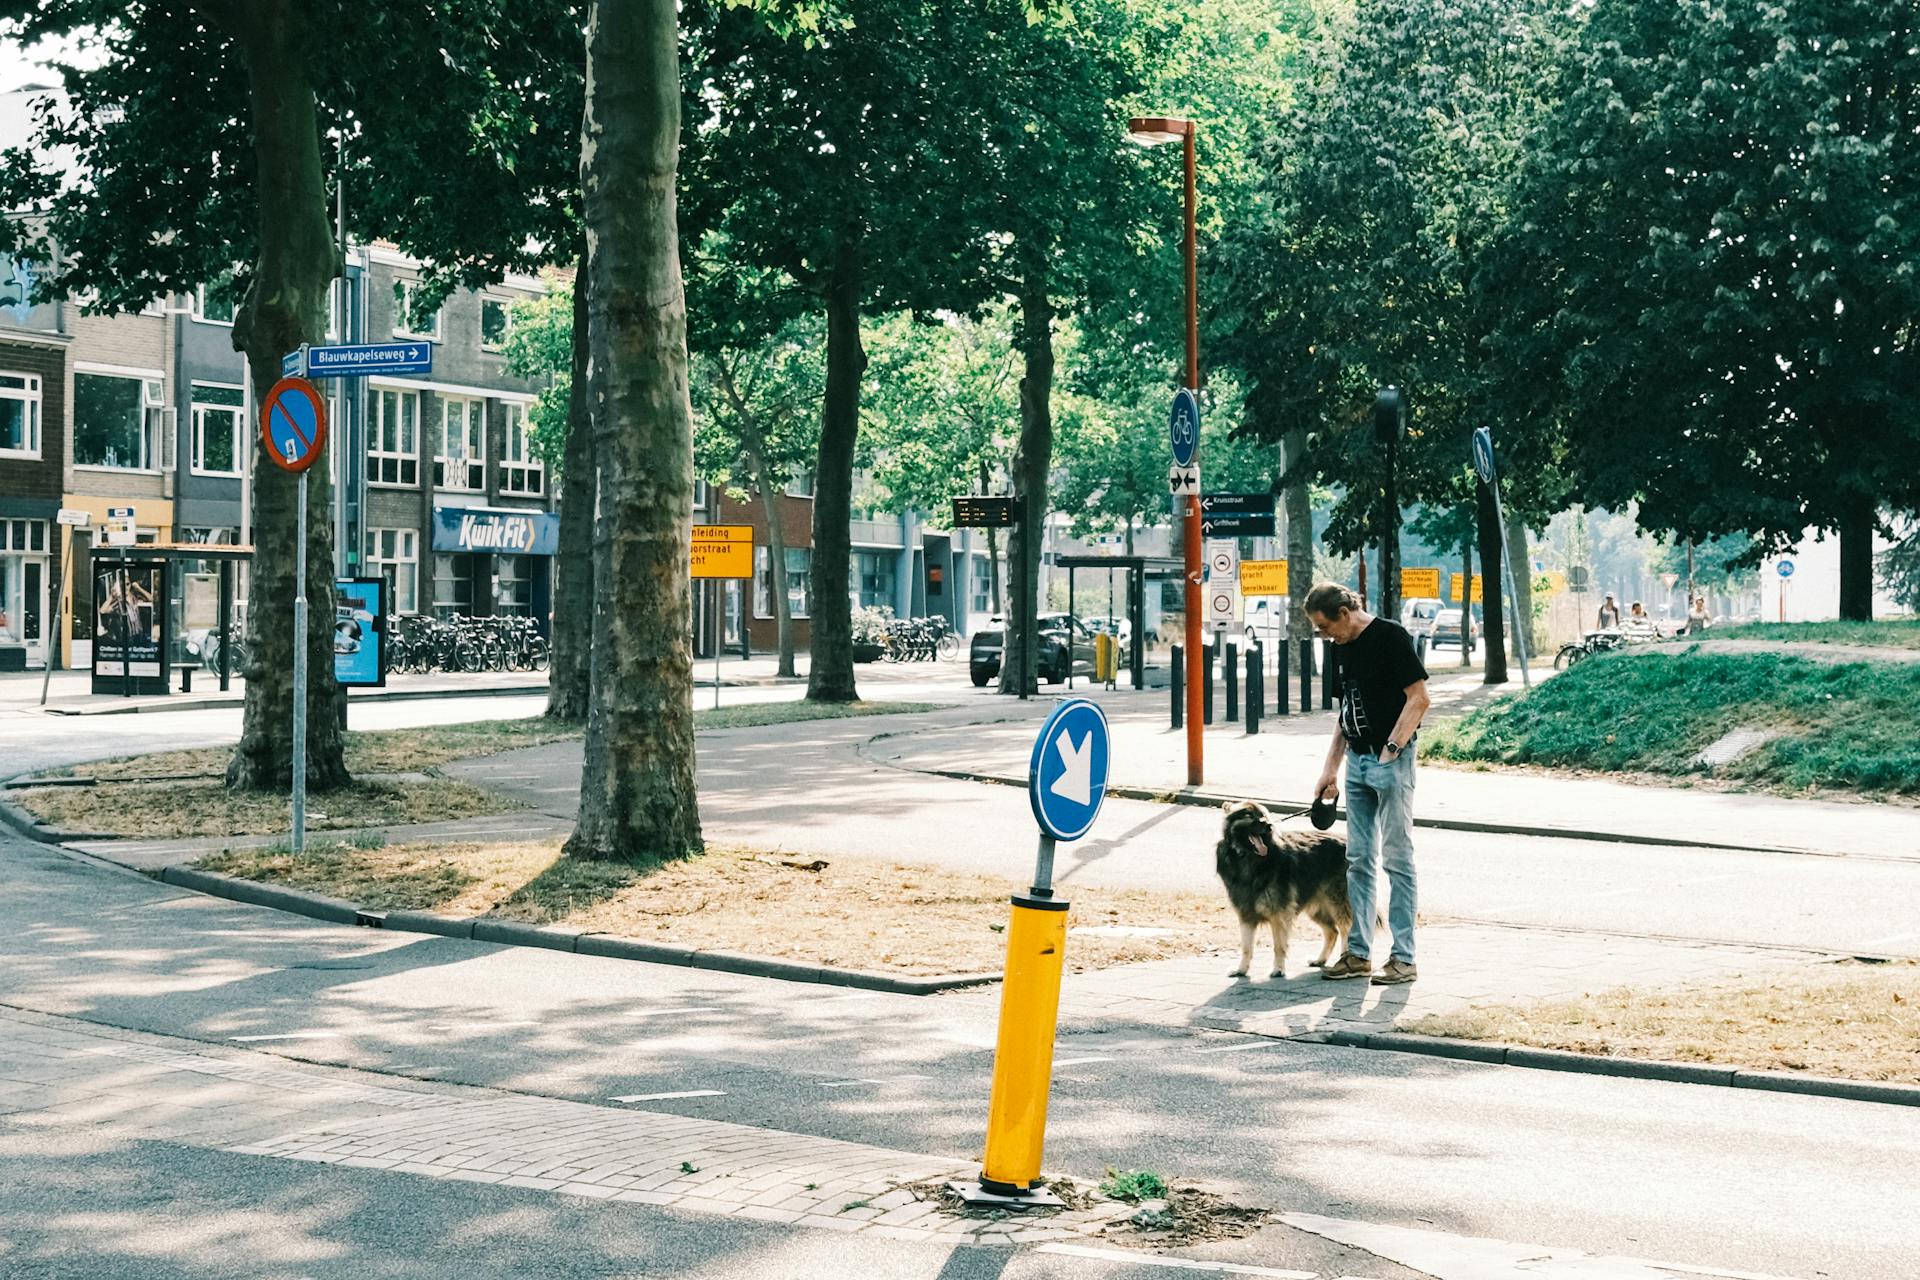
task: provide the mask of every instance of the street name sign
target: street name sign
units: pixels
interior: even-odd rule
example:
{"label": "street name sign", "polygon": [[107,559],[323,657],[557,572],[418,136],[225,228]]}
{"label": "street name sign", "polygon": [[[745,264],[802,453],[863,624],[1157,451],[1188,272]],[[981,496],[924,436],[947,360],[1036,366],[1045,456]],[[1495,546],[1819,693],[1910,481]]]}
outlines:
{"label": "street name sign", "polygon": [[1110,737],[1106,718],[1098,705],[1085,699],[1066,699],[1046,718],[1030,755],[1029,783],[1030,807],[1043,833],[1058,840],[1078,840],[1091,828],[1101,806],[1108,783],[1110,763]]}
{"label": "street name sign", "polygon": [[275,384],[263,401],[260,420],[261,437],[264,451],[275,465],[288,472],[304,472],[319,459],[326,443],[328,425],[325,402],[316,388],[303,377],[285,377]]}
{"label": "street name sign", "polygon": [[83,509],[60,508],[57,513],[57,521],[59,525],[81,528],[89,527],[91,523],[91,514]]}
{"label": "street name sign", "polygon": [[311,378],[330,378],[431,373],[434,343],[423,341],[403,342],[330,346],[303,346],[283,357],[283,375]]}
{"label": "street name sign", "polygon": [[752,579],[754,571],[754,543],[752,525],[695,525],[691,531],[690,576],[694,579]]}
{"label": "street name sign", "polygon": [[1402,568],[1400,595],[1404,598],[1438,598],[1441,590],[1441,570],[1437,568]]}
{"label": "street name sign", "polygon": [[1288,563],[1286,559],[1257,561],[1243,561],[1240,567],[1240,589],[1244,596],[1281,596],[1289,594]]}
{"label": "street name sign", "polygon": [[976,527],[987,528],[1010,527],[1016,522],[1016,507],[1014,498],[1003,496],[970,496],[952,497],[953,528]]}
{"label": "street name sign", "polygon": [[1195,465],[1200,425],[1200,414],[1197,399],[1193,391],[1182,387],[1176,392],[1171,409],[1169,430],[1172,459],[1175,465],[1183,468]]}
{"label": "street name sign", "polygon": [[1245,536],[1274,536],[1276,531],[1273,495],[1269,494],[1241,494],[1220,493],[1202,495],[1202,529],[1204,535],[1214,537]]}

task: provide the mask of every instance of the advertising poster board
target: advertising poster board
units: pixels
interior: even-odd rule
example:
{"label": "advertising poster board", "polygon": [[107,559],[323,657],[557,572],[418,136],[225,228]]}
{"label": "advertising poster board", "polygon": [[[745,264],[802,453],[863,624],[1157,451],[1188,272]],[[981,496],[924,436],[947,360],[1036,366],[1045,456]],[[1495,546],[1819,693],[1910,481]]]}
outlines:
{"label": "advertising poster board", "polygon": [[166,694],[169,643],[168,566],[162,559],[112,559],[101,557],[93,562],[94,616],[95,620],[91,689],[96,693]]}
{"label": "advertising poster board", "polygon": [[337,682],[344,687],[380,687],[386,684],[387,664],[384,601],[385,580],[377,577],[345,577],[336,580],[336,614],[333,636],[333,647]]}

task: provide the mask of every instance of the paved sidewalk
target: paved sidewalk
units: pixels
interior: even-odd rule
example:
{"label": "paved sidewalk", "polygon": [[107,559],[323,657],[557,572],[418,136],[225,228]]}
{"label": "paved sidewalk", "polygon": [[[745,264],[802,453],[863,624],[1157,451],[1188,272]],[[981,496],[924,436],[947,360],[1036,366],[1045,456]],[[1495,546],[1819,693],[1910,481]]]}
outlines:
{"label": "paved sidewalk", "polygon": [[[1417,817],[1551,835],[1591,835],[1614,839],[1920,860],[1920,807],[1791,799],[1763,794],[1662,786],[1517,770],[1481,770],[1421,764]],[[1263,720],[1258,736],[1247,736],[1242,725],[1217,722],[1205,732],[1205,794],[1226,798],[1253,798],[1291,810],[1308,804],[1332,734],[1333,712],[1297,713]],[[935,729],[873,743],[863,752],[870,760],[916,771],[984,776],[1024,786],[1033,727],[1023,716],[1018,722]],[[1165,696],[1096,694],[1106,707],[1113,734],[1113,782],[1157,794],[1185,791],[1185,734],[1169,727]],[[1484,696],[1477,677],[1436,678],[1436,704],[1443,715],[1451,702]],[[1049,699],[1027,704],[1037,716],[1052,706]]]}

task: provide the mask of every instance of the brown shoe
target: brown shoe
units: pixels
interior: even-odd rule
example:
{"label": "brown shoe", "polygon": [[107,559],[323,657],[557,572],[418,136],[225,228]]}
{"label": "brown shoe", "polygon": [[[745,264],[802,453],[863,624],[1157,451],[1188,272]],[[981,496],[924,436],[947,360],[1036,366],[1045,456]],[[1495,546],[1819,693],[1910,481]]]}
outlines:
{"label": "brown shoe", "polygon": [[1372,985],[1388,986],[1412,983],[1417,979],[1417,970],[1414,964],[1394,958],[1389,960],[1381,972],[1371,978]]}
{"label": "brown shoe", "polygon": [[1346,952],[1338,959],[1323,969],[1320,976],[1328,980],[1339,980],[1369,977],[1372,973],[1371,965],[1368,959]]}

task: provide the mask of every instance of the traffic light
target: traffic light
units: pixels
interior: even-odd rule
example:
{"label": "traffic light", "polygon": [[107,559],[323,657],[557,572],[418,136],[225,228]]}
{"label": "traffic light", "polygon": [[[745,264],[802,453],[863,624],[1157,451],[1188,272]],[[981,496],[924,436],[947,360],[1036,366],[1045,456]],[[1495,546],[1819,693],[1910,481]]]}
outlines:
{"label": "traffic light", "polygon": [[1405,399],[1399,388],[1389,385],[1381,388],[1377,393],[1374,405],[1374,434],[1377,443],[1386,444],[1394,442],[1404,433],[1406,421]]}

